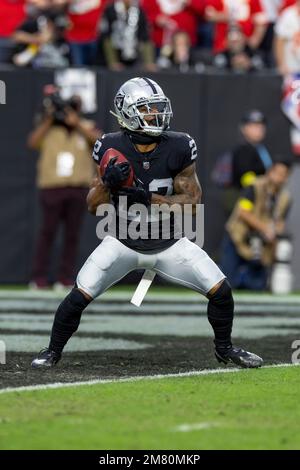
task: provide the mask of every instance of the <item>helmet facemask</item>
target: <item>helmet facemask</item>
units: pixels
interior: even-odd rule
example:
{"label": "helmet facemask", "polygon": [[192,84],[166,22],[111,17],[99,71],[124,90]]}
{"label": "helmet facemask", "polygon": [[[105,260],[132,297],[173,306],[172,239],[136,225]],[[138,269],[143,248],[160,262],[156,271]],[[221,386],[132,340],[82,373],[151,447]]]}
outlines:
{"label": "helmet facemask", "polygon": [[139,122],[139,129],[144,133],[151,135],[159,135],[165,130],[169,128],[170,120],[172,116],[172,112],[171,105],[169,99],[166,97],[158,99],[156,98],[144,100],[139,100],[137,104],[134,107],[134,112]]}

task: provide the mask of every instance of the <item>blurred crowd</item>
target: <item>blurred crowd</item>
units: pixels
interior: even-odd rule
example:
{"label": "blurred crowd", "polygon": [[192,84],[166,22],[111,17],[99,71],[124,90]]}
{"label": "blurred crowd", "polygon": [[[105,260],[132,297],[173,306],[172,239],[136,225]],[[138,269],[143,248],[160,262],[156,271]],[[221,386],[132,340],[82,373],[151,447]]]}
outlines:
{"label": "blurred crowd", "polygon": [[112,70],[117,70],[137,66],[151,72],[158,70],[173,69],[183,72],[194,70],[200,72],[209,67],[244,73],[269,68],[276,68],[284,75],[300,71],[300,0],[0,0],[0,63],[8,63],[20,67],[31,67],[104,66]]}

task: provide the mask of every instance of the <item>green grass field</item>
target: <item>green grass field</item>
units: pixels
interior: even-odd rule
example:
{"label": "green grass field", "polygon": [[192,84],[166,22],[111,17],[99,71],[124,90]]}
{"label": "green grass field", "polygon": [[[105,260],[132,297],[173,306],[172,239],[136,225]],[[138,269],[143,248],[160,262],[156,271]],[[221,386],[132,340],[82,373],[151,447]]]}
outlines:
{"label": "green grass field", "polygon": [[120,382],[65,388],[6,393],[0,395],[0,449],[7,449],[189,449],[300,449],[300,408],[299,404],[300,372],[299,367],[279,367],[219,374],[149,380],[145,379],[133,382]]}

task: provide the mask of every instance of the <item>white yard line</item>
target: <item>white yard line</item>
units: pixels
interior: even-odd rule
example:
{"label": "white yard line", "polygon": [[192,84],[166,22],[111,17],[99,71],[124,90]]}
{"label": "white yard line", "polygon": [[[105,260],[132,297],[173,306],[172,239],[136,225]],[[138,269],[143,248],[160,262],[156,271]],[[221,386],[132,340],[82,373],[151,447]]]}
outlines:
{"label": "white yard line", "polygon": [[183,424],[179,425],[172,429],[172,431],[179,432],[190,432],[194,431],[210,429],[218,426],[218,423],[208,422],[201,422],[203,423]]}
{"label": "white yard line", "polygon": [[[169,378],[176,378],[211,375],[225,373],[245,372],[249,369],[233,368],[229,368],[227,369],[209,369],[197,371],[183,372],[185,373],[164,374],[130,377],[114,379],[99,379],[79,382],[55,383],[28,386],[24,386],[12,388],[5,388],[0,390],[0,394],[15,392],[31,391],[64,388],[87,385],[91,385],[126,382],[135,382],[143,380],[155,380]],[[300,364],[284,363],[286,364],[279,364],[266,366],[262,367],[265,369],[287,367],[294,367]],[[39,372],[37,369],[37,375]]]}

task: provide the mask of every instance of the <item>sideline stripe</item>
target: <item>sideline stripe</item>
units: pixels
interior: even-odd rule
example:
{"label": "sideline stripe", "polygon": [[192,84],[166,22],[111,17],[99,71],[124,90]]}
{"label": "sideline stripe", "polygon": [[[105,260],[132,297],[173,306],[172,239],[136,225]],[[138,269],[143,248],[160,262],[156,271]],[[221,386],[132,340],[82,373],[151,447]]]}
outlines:
{"label": "sideline stripe", "polygon": [[[261,294],[251,295],[234,291],[235,303],[247,303],[251,305],[264,303],[273,304],[287,304],[300,305],[300,295],[296,293],[287,295]],[[43,291],[39,290],[35,291],[29,290],[6,290],[0,289],[0,300],[46,300],[61,301],[69,291],[67,290],[60,292],[51,290]],[[156,292],[150,291],[146,299],[150,302],[161,302],[174,303],[180,301],[185,302],[207,303],[207,300],[199,294],[195,294],[193,291],[185,289],[183,292],[179,292],[174,289],[174,292]],[[133,289],[131,285],[127,292],[110,290],[106,292],[100,297],[94,300],[93,304],[128,301],[129,303]]]}
{"label": "sideline stripe", "polygon": [[[55,383],[28,386],[24,386],[12,388],[5,388],[0,390],[0,394],[15,392],[32,391],[74,387],[78,386],[91,385],[126,382],[135,382],[143,380],[155,380],[169,378],[179,378],[186,377],[211,375],[225,373],[245,372],[250,369],[234,368],[229,368],[227,369],[211,369],[173,374],[163,374],[144,376],[129,377],[113,379],[99,379],[79,382]],[[282,364],[278,364],[266,366],[263,366],[262,369],[289,367],[298,367],[300,364],[284,363]]]}

